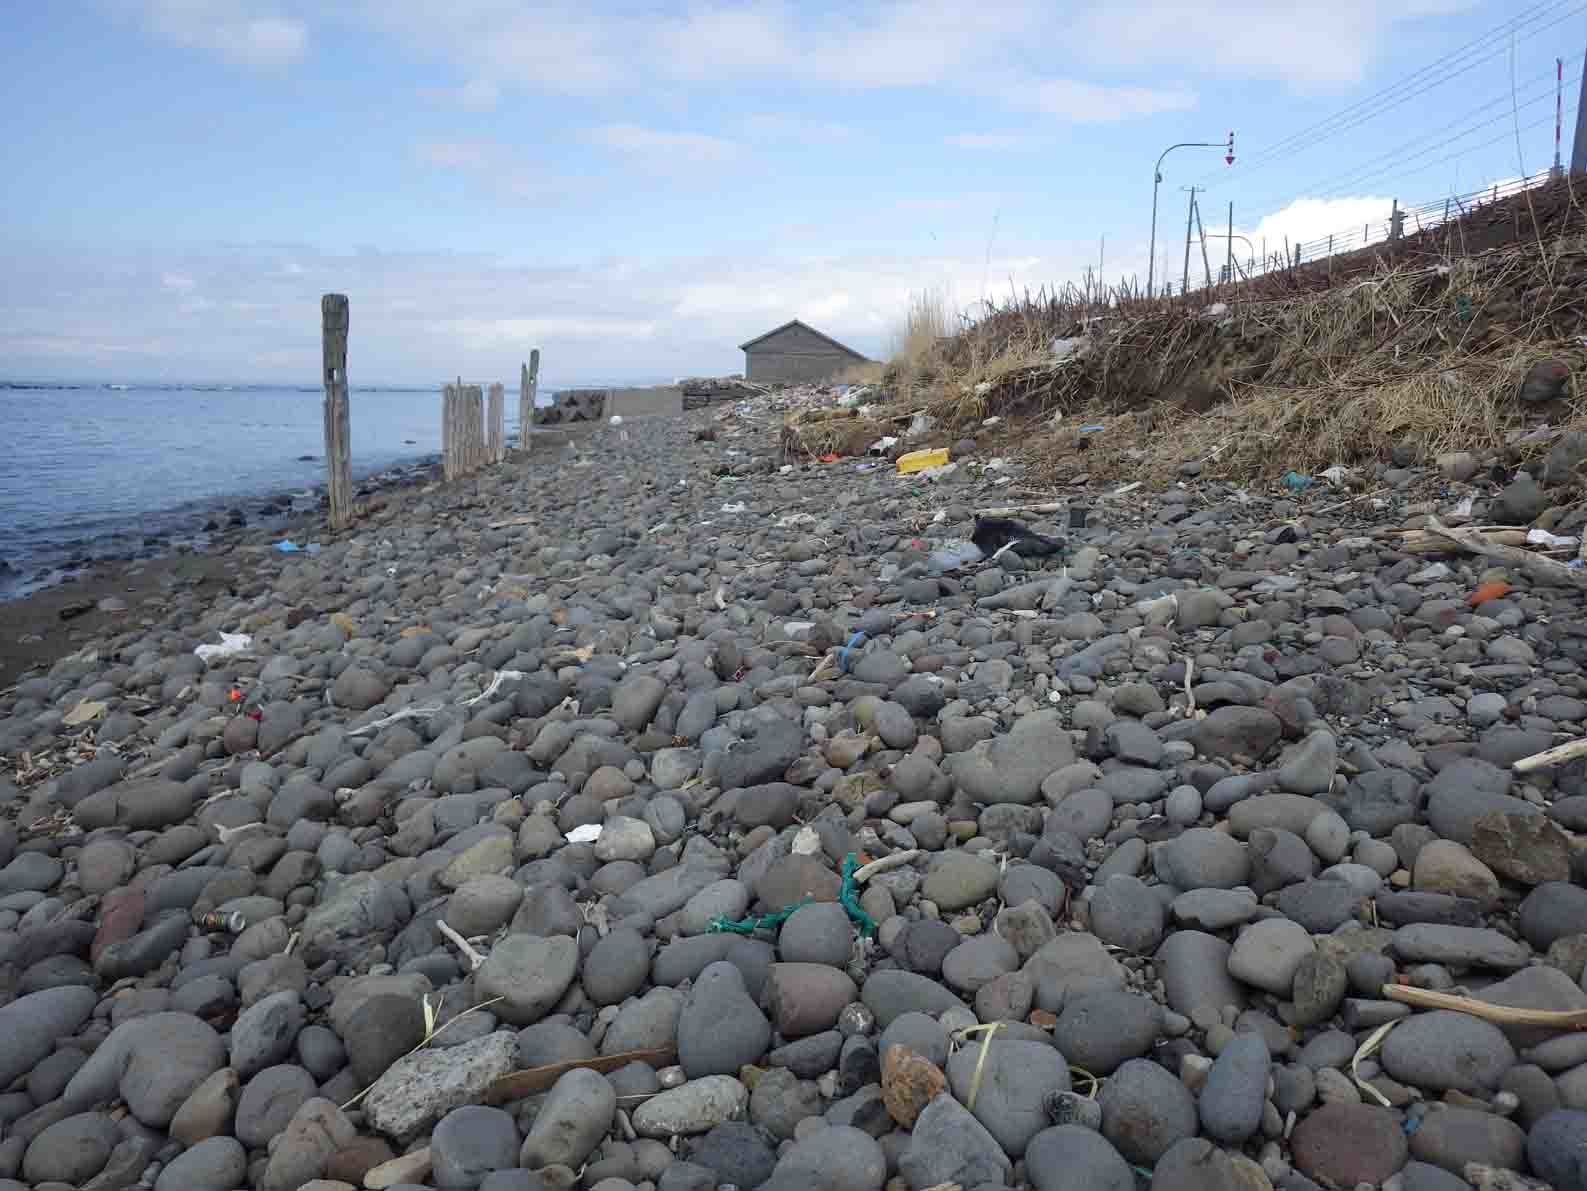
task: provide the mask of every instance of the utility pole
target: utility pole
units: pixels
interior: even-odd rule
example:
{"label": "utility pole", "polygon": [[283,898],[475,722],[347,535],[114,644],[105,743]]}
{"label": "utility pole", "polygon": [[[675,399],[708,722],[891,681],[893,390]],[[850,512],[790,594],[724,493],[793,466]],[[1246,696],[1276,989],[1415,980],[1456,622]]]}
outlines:
{"label": "utility pole", "polygon": [[1153,191],[1147,296],[1153,296],[1155,276],[1155,241],[1157,226],[1158,187],[1163,180],[1161,169],[1163,161],[1169,153],[1178,148],[1192,147],[1225,148],[1225,163],[1232,166],[1234,159],[1234,134],[1232,129],[1226,142],[1182,142],[1170,146],[1160,155],[1154,168],[1154,187]]}
{"label": "utility pole", "polygon": [[1185,237],[1185,247],[1182,280],[1182,294],[1188,291],[1188,273],[1192,240],[1193,225],[1196,213],[1195,196],[1198,188],[1193,185],[1188,188],[1190,197],[1187,212],[1187,223]]}
{"label": "utility pole", "polygon": [[1210,271],[1210,262],[1207,249],[1207,236],[1199,209],[1199,202],[1195,206],[1195,220],[1203,259],[1205,285],[1209,290],[1213,285]]}
{"label": "utility pole", "polygon": [[1228,206],[1228,229],[1227,252],[1227,267],[1228,280],[1232,284],[1234,280],[1233,259],[1233,244],[1234,240],[1233,225],[1233,203],[1230,199]]}
{"label": "utility pole", "polygon": [[1583,70],[1583,88],[1578,97],[1578,108],[1573,141],[1573,148],[1570,171],[1574,175],[1587,173],[1587,57],[1584,57]]}
{"label": "utility pole", "polygon": [[1563,88],[1563,58],[1556,58],[1556,112],[1555,151],[1550,178],[1556,180],[1563,176],[1561,153]]}

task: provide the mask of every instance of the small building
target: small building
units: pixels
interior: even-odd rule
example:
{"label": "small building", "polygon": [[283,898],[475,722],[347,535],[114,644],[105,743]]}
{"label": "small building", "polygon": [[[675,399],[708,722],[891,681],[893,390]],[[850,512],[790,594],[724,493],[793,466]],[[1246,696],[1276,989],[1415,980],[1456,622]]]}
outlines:
{"label": "small building", "polygon": [[852,365],[869,363],[866,356],[795,319],[740,345],[745,354],[745,378],[750,381],[765,383],[806,383],[830,380]]}

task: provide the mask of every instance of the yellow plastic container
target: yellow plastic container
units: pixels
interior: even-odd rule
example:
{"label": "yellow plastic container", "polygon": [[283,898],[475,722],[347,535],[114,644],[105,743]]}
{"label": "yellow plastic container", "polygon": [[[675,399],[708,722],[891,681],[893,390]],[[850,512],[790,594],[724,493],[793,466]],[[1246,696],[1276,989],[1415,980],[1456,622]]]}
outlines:
{"label": "yellow plastic container", "polygon": [[896,466],[898,474],[909,474],[944,465],[949,462],[949,450],[945,448],[920,450],[907,453],[897,459]]}

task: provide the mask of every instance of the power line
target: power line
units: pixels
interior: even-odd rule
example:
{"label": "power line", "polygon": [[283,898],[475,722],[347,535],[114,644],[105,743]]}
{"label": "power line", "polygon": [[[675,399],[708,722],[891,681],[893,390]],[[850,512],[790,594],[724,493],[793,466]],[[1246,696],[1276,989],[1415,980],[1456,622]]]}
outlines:
{"label": "power line", "polygon": [[[1290,195],[1298,193],[1307,197],[1327,197],[1381,175],[1387,170],[1377,168],[1381,162],[1388,162],[1388,171],[1403,165],[1408,155],[1412,159],[1431,149],[1435,150],[1496,122],[1513,116],[1510,91],[1467,111],[1455,119],[1349,168],[1342,174],[1337,171],[1309,186],[1290,191]],[[1529,99],[1515,104],[1518,109],[1554,99],[1553,69],[1547,73],[1549,84],[1542,89],[1528,88]],[[1471,124],[1464,122],[1503,104],[1504,110],[1486,120]],[[1259,210],[1283,199],[1270,197],[1250,206]],[[1433,142],[1433,138],[1457,128],[1461,130],[1453,136]],[[1534,82],[1544,77],[1540,75],[1528,82]]]}
{"label": "power line", "polygon": [[[1587,10],[1587,5],[1571,0],[1548,0],[1535,8],[1486,33],[1377,92],[1248,156],[1234,171],[1215,171],[1207,177],[1222,177],[1226,183],[1287,158],[1295,148],[1311,146],[1370,121],[1415,98],[1441,86],[1508,51],[1508,39],[1518,34],[1529,39]],[[1566,13],[1556,15],[1561,7],[1574,4]],[[1499,38],[1507,39],[1496,48],[1488,48]],[[1458,64],[1457,70],[1443,69]]]}
{"label": "power line", "polygon": [[[1509,130],[1478,145],[1467,146],[1434,162],[1421,164],[1409,171],[1405,167],[1411,162],[1464,139],[1480,129],[1510,119],[1512,113],[1504,112],[1454,136],[1425,147],[1417,152],[1380,170],[1324,191],[1315,197],[1326,198],[1336,196],[1344,190],[1395,173],[1412,173],[1499,142],[1512,134],[1514,130]],[[1551,124],[1551,115],[1519,130],[1524,132]],[[1521,106],[1533,106],[1546,96]]]}
{"label": "power line", "polygon": [[[1484,50],[1498,38],[1510,38],[1527,26],[1551,15],[1551,11],[1576,0],[1547,0],[1533,9],[1478,37],[1397,81],[1331,115],[1249,155],[1244,163],[1249,171],[1307,141],[1320,139],[1366,119],[1374,118],[1388,110],[1383,101],[1394,98],[1394,107],[1456,77],[1442,69],[1470,58],[1474,51]],[[1504,46],[1480,54],[1460,68],[1461,73],[1504,52]],[[1545,29],[1575,14],[1574,10],[1549,23]],[[1426,87],[1416,85],[1431,77]],[[1534,29],[1527,36],[1543,31]]]}

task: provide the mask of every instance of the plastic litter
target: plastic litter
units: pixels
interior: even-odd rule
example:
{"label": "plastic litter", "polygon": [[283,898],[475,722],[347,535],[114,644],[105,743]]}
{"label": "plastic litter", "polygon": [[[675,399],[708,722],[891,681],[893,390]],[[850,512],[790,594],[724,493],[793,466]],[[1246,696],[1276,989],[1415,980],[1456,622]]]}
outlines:
{"label": "plastic litter", "polygon": [[1282,482],[1285,488],[1293,492],[1299,492],[1307,490],[1315,484],[1315,478],[1310,476],[1304,476],[1292,470],[1285,473],[1282,478]]}
{"label": "plastic litter", "polygon": [[1061,362],[1074,358],[1083,358],[1086,353],[1087,339],[1082,336],[1068,338],[1060,337],[1053,340],[1050,347],[1051,358],[1056,362]]}
{"label": "plastic litter", "polygon": [[302,549],[298,545],[289,539],[283,539],[275,543],[274,548],[277,552],[284,553],[291,553],[298,552]]}
{"label": "plastic litter", "polygon": [[97,718],[107,710],[108,705],[102,701],[84,700],[76,704],[62,719],[62,725],[69,727],[75,727],[89,722]]}
{"label": "plastic litter", "polygon": [[1556,535],[1546,530],[1534,528],[1528,531],[1525,542],[1530,545],[1540,545],[1551,548],[1564,548],[1577,545],[1579,541],[1577,537],[1565,535]]}
{"label": "plastic litter", "polygon": [[743,502],[734,502],[725,504],[721,508],[721,512],[728,514],[740,514],[747,511],[747,504]]}
{"label": "plastic litter", "polygon": [[885,436],[870,444],[868,451],[871,454],[883,454],[898,442],[897,436]]}
{"label": "plastic litter", "polygon": [[1036,533],[1020,522],[1004,518],[977,518],[971,541],[983,553],[995,556],[1006,551],[1025,557],[1063,555],[1066,546],[1062,541]]}
{"label": "plastic litter", "polygon": [[252,649],[253,641],[251,634],[232,634],[221,632],[222,641],[218,644],[201,644],[195,648],[194,653],[208,665],[216,660],[232,657],[248,652]]}
{"label": "plastic litter", "polygon": [[[759,930],[773,930],[780,927],[793,913],[812,899],[805,898],[774,912],[733,921],[719,915],[708,924],[707,931],[714,933],[721,932],[750,935]],[[874,933],[877,924],[859,905],[858,883],[854,875],[859,865],[857,854],[850,852],[845,858],[838,901],[863,934],[868,936]]]}
{"label": "plastic litter", "polygon": [[906,433],[908,437],[918,437],[927,433],[936,425],[936,419],[927,414],[916,414],[912,419]]}
{"label": "plastic litter", "polygon": [[1350,475],[1354,474],[1352,469],[1336,464],[1322,472],[1321,476],[1332,485],[1337,486],[1343,483]]}
{"label": "plastic litter", "polygon": [[1087,424],[1080,427],[1078,432],[1082,435],[1087,435],[1100,432],[1106,429],[1106,424]]}
{"label": "plastic litter", "polygon": [[612,415],[609,419],[609,425],[616,427],[623,425],[623,419],[621,415]]}
{"label": "plastic litter", "polygon": [[971,541],[965,540],[957,540],[946,543],[928,556],[926,565],[930,573],[939,574],[975,564],[983,560],[986,556],[985,552]]}
{"label": "plastic litter", "polygon": [[838,662],[841,670],[847,674],[850,667],[850,658],[851,652],[863,644],[868,637],[863,631],[856,631],[844,646],[840,647],[837,652]]}
{"label": "plastic litter", "polygon": [[566,839],[571,843],[581,844],[586,843],[592,843],[599,839],[603,829],[601,824],[583,824],[575,827],[566,834]]}
{"label": "plastic litter", "polygon": [[944,466],[949,462],[949,451],[946,447],[910,452],[900,456],[896,462],[897,474],[910,474]]}

